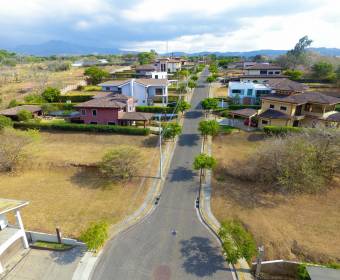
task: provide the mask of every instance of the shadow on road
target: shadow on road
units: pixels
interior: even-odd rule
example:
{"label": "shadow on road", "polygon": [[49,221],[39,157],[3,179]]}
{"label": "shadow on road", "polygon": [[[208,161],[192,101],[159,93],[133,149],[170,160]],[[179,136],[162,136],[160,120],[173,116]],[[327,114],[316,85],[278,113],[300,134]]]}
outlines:
{"label": "shadow on road", "polygon": [[200,136],[196,133],[194,134],[183,134],[179,137],[178,141],[178,145],[181,146],[186,146],[190,147],[195,146],[199,143],[196,143],[200,140]]}
{"label": "shadow on road", "polygon": [[186,119],[196,119],[201,117],[202,116],[202,112],[196,111],[190,111],[186,113],[185,116]]}
{"label": "shadow on road", "polygon": [[180,242],[181,246],[181,254],[184,262],[183,262],[182,266],[187,273],[193,274],[197,277],[202,277],[211,276],[219,270],[229,270],[224,265],[225,261],[218,248],[213,246],[211,241],[208,238],[198,237],[195,236],[188,240],[183,240]]}
{"label": "shadow on road", "polygon": [[86,249],[85,247],[77,246],[76,247],[68,251],[59,252],[55,251],[52,252],[51,255],[54,261],[55,262],[61,265],[64,265],[72,263],[78,258],[82,257],[86,251]]}
{"label": "shadow on road", "polygon": [[190,169],[182,167],[179,167],[175,169],[169,174],[171,175],[170,180],[170,182],[181,182],[186,181],[193,180],[194,176],[198,175]]}

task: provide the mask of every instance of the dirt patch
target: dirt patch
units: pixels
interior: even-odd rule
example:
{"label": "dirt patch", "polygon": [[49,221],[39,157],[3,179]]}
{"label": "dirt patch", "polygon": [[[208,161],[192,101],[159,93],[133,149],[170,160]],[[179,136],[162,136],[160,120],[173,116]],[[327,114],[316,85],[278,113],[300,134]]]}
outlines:
{"label": "dirt patch", "polygon": [[233,162],[247,158],[263,140],[264,136],[260,133],[251,133],[242,132],[215,137],[213,144],[213,153],[219,163],[218,169],[214,172],[213,185],[212,208],[215,215],[221,221],[234,218],[241,220],[253,234],[258,244],[264,244],[266,249],[266,259],[279,259],[302,260],[320,262],[326,262],[330,260],[340,260],[340,235],[338,234],[340,226],[340,179],[335,180],[330,187],[330,191],[317,195],[305,195],[285,196],[280,194],[268,192],[263,186],[233,178],[221,172],[224,168],[232,167]]}

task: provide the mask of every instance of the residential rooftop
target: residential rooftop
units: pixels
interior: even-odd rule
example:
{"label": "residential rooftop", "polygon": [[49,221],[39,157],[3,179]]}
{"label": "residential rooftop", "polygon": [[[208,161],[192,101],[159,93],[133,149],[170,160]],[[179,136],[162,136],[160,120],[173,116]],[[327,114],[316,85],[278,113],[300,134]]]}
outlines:
{"label": "residential rooftop", "polygon": [[265,82],[265,84],[273,90],[279,90],[293,92],[291,91],[298,92],[303,92],[309,88],[308,86],[302,83],[297,82],[284,78],[280,78],[282,79],[271,79]]}
{"label": "residential rooftop", "polygon": [[41,111],[41,106],[33,105],[20,105],[22,106],[18,106],[10,108],[0,111],[0,115],[11,116],[16,116],[20,111],[25,110],[29,111],[33,113],[35,113]]}
{"label": "residential rooftop", "polygon": [[244,69],[247,70],[280,70],[283,68],[277,65],[264,63],[257,63],[257,64],[250,66],[245,67]]}
{"label": "residential rooftop", "polygon": [[99,84],[99,86],[115,86],[119,87],[124,85],[132,81],[133,81],[142,85],[147,86],[167,86],[168,84],[168,80],[166,79],[145,79],[139,78],[141,79],[135,79],[117,80],[113,80],[105,82]]}
{"label": "residential rooftop", "polygon": [[299,104],[314,103],[328,105],[332,105],[339,104],[340,102],[340,98],[338,98],[330,96],[317,92],[305,92],[307,93],[302,93],[287,95],[274,94],[262,96],[261,99],[267,100],[271,100],[276,101],[288,103]]}
{"label": "residential rooftop", "polygon": [[0,215],[8,212],[25,206],[29,204],[29,202],[27,201],[16,200],[10,199],[0,198]]}

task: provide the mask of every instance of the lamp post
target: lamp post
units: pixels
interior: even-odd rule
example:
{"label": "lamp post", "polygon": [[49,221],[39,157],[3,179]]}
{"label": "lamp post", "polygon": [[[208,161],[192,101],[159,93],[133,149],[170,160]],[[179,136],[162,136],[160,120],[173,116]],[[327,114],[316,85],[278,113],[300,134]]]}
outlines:
{"label": "lamp post", "polygon": [[163,162],[162,145],[162,136],[161,119],[161,114],[160,112],[159,119],[159,144],[160,160],[160,178],[162,181],[163,177]]}
{"label": "lamp post", "polygon": [[256,279],[260,279],[261,268],[262,260],[264,253],[264,246],[260,246],[259,248],[258,246],[258,255],[256,263],[256,270],[255,277]]}

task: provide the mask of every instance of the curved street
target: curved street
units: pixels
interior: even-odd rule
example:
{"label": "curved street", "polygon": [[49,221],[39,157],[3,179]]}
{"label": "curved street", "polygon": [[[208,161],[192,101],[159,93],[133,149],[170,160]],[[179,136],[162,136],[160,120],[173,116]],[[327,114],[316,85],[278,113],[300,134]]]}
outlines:
{"label": "curved street", "polygon": [[[199,183],[197,172],[192,169],[193,158],[200,153],[201,145],[201,138],[197,129],[199,121],[204,117],[199,102],[208,95],[208,87],[204,82],[208,73],[206,68],[199,81],[199,87],[195,89],[191,103],[192,109],[185,114],[183,133],[179,138],[165,183],[159,205],[149,217],[130,229],[111,240],[100,257],[92,275],[92,280],[116,279],[123,280],[127,279],[138,280],[162,280],[179,279],[183,280],[198,279],[215,279],[232,280],[233,276],[221,253],[219,243],[209,230],[199,220],[195,206],[195,201],[198,195]],[[171,233],[174,228],[177,234]]]}

